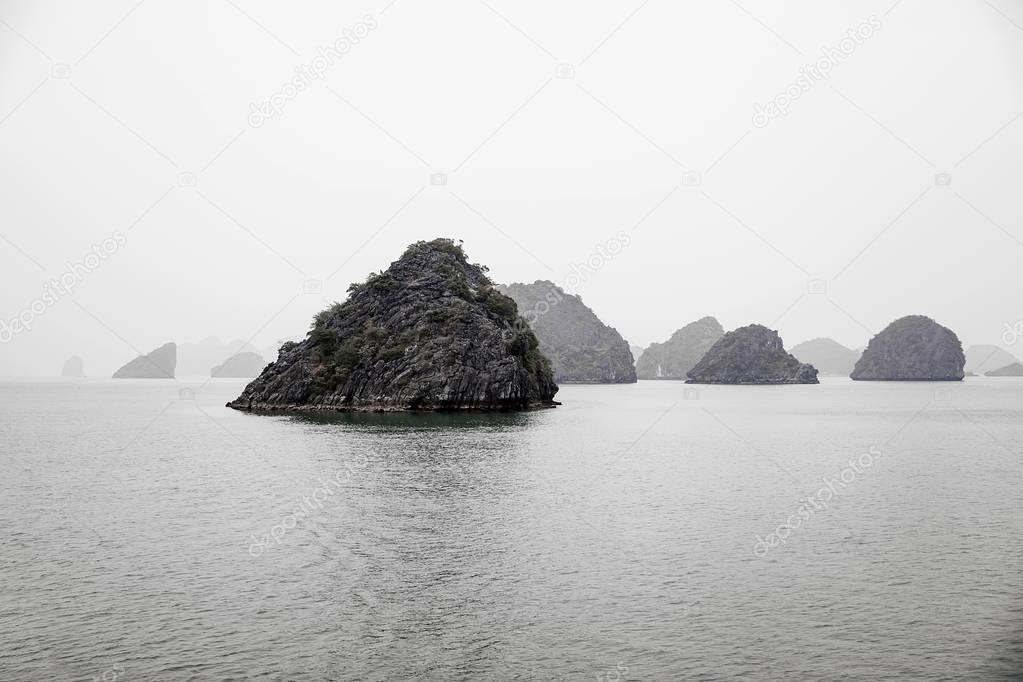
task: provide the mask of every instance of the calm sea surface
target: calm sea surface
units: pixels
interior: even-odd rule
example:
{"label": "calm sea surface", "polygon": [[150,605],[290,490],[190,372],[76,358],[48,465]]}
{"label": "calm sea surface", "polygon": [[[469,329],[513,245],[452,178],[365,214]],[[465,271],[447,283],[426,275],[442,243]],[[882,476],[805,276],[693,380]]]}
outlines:
{"label": "calm sea surface", "polygon": [[0,672],[4,680],[391,680],[395,679],[628,680],[683,679],[975,680],[1020,678],[1023,646],[1023,379],[971,379],[961,384],[859,383],[835,378],[816,386],[688,388],[679,382],[644,382],[631,386],[564,386],[559,409],[514,415],[368,415],[322,419],[252,416],[223,408],[245,382],[69,380],[0,382],[0,432],[4,457],[0,501]]}

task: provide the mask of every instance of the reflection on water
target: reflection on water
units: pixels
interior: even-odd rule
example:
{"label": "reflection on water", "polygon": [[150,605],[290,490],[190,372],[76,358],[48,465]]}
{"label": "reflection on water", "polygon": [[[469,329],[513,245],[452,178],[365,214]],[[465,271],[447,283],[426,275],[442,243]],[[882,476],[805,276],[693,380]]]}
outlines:
{"label": "reflection on water", "polygon": [[[178,386],[149,382],[0,383],[3,440],[10,449],[3,494],[0,612],[0,670],[12,679],[90,678],[117,669],[120,679],[735,679],[993,679],[1018,670],[1023,622],[1023,575],[1020,561],[1023,380],[979,380],[948,387],[938,401],[933,384],[867,385],[829,379],[819,386],[705,387],[694,397],[676,382],[562,387],[562,408],[527,413],[251,415],[220,407],[244,382],[214,381],[192,400],[178,400]],[[829,478],[870,447],[883,454],[761,559],[753,549]]]}

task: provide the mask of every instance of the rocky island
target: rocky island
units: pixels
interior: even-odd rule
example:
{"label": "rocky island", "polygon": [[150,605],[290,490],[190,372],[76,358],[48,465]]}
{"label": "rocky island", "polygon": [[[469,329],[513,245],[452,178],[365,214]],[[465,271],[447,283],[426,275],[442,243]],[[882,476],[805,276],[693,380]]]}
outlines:
{"label": "rocky island", "polygon": [[253,352],[242,352],[231,356],[221,364],[210,369],[210,376],[217,378],[252,378],[258,376],[266,364],[262,356]]}
{"label": "rocky island", "polygon": [[784,349],[783,343],[777,332],[757,323],[728,332],[710,348],[706,354],[687,374],[687,383],[714,384],[818,384],[817,371],[812,365],[801,363]]}
{"label": "rocky island", "polygon": [[795,345],[789,352],[802,362],[813,365],[823,375],[848,377],[852,371],[861,354],[860,352],[846,347],[829,338],[818,338]]}
{"label": "rocky island", "polygon": [[985,375],[990,371],[994,371],[1019,362],[1017,358],[1008,352],[997,346],[986,344],[975,344],[965,349],[965,356],[966,360],[964,370],[967,375]]}
{"label": "rocky island", "polygon": [[955,333],[926,316],[913,315],[898,319],[872,338],[850,376],[853,380],[870,381],[961,381],[964,376],[965,355],[960,341]]}
{"label": "rocky island", "polygon": [[139,356],[120,368],[114,373],[113,378],[152,378],[171,379],[175,378],[176,358],[176,344],[172,342],[160,347],[148,354]]}
{"label": "rocky island", "polygon": [[63,366],[61,374],[62,377],[66,377],[81,378],[85,376],[84,372],[83,359],[79,356],[75,355],[70,357]]}
{"label": "rocky island", "polygon": [[604,324],[591,309],[584,304],[580,297],[567,293],[552,282],[539,280],[531,284],[515,283],[498,289],[516,302],[520,313],[529,324],[538,339],[540,352],[552,361],[555,381],[559,383],[635,383],[637,379],[633,356],[628,344],[615,329]]}
{"label": "rocky island", "polygon": [[536,336],[520,318],[515,302],[495,289],[483,266],[469,263],[461,246],[446,238],[412,244],[386,271],[370,275],[365,283],[350,286],[348,299],[318,313],[305,340],[283,344],[276,359],[228,407],[262,412],[309,411],[514,410],[552,407],[557,389],[549,361],[541,354]]}
{"label": "rocky island", "polygon": [[1011,364],[996,370],[985,372],[985,376],[994,377],[1019,377],[1023,376],[1023,363],[1015,362]]}
{"label": "rocky island", "polygon": [[716,318],[707,316],[678,329],[665,343],[653,343],[644,352],[636,364],[638,378],[643,379],[670,379],[681,380],[686,378],[686,374],[699,362],[713,345],[724,336],[724,330]]}

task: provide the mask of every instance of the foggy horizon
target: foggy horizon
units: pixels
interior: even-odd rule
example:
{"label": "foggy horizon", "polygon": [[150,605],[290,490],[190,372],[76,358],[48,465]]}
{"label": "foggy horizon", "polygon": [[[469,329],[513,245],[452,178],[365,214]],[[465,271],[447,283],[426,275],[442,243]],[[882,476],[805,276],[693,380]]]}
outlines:
{"label": "foggy horizon", "polygon": [[[267,3],[164,4],[149,2],[51,9],[1,2],[0,140],[7,159],[3,181],[11,214],[0,232],[0,259],[8,284],[0,295],[5,323],[32,306],[47,286],[118,232],[124,242],[4,346],[0,375],[56,375],[69,354],[81,355],[88,375],[102,375],[166,342],[193,343],[207,337],[248,340],[259,349],[305,334],[313,315],[374,271],[384,269],[415,241],[451,236],[501,284],[548,279],[560,284],[620,231],[632,242],[571,291],[635,346],[663,341],[682,325],[711,314],[727,329],[758,322],[778,330],[787,347],[823,336],[855,349],[902,315],[926,314],[957,333],[965,346],[992,343],[1019,354],[1002,336],[1023,318],[1018,298],[1023,209],[1011,185],[1023,138],[1023,14],[981,3],[870,2],[854,8],[775,4],[765,7],[642,4],[559,7],[448,2],[426,9],[400,0],[291,12]],[[292,78],[305,78],[309,86],[257,113]],[[351,48],[324,68],[320,51],[347,35]],[[764,108],[792,84],[804,89],[781,113]],[[819,81],[812,67],[830,53],[832,65]],[[851,52],[842,39],[863,29]],[[303,293],[318,279],[322,293]]]}

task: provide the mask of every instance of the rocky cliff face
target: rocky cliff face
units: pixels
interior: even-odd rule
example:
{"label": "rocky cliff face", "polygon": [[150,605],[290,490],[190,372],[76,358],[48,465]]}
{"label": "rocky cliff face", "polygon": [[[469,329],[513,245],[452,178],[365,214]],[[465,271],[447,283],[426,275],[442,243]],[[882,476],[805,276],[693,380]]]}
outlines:
{"label": "rocky cliff face", "polygon": [[636,375],[633,357],[628,344],[616,330],[606,325],[577,296],[569,294],[550,281],[537,281],[532,284],[513,284],[499,289],[515,301],[521,314],[529,323],[540,343],[540,351],[552,361],[555,379],[558,383],[636,383]]}
{"label": "rocky cliff face", "polygon": [[72,356],[67,360],[63,366],[61,374],[62,377],[74,377],[79,378],[84,377],[84,370],[83,361],[80,356]]}
{"label": "rocky cliff face", "polygon": [[823,375],[848,377],[860,356],[860,352],[848,348],[831,339],[825,338],[819,338],[798,344],[790,350],[791,354],[802,362],[813,365]]}
{"label": "rocky cliff face", "polygon": [[706,354],[687,375],[687,383],[729,384],[818,384],[817,371],[813,366],[801,363],[784,349],[782,341],[777,332],[757,324],[739,328],[726,334],[712,346]]}
{"label": "rocky cliff face", "polygon": [[122,367],[114,373],[113,378],[174,378],[176,363],[176,343],[168,343],[146,355],[139,356]]}
{"label": "rocky cliff face", "polygon": [[258,376],[266,364],[262,356],[253,352],[243,352],[231,356],[221,364],[210,369],[210,377],[231,378],[250,378]]}
{"label": "rocky cliff face", "polygon": [[1023,376],[1023,364],[1016,362],[998,369],[986,372],[984,376],[1001,377],[1018,377]]}
{"label": "rocky cliff face", "polygon": [[707,352],[724,334],[724,329],[714,317],[704,317],[677,330],[666,343],[652,343],[636,363],[638,378],[643,379],[685,379],[687,374],[704,356]]}
{"label": "rocky cliff face", "polygon": [[519,317],[515,302],[496,291],[481,265],[470,264],[461,248],[446,238],[413,244],[387,271],[372,275],[365,283],[351,286],[349,299],[318,314],[306,339],[282,345],[278,357],[228,407],[262,411],[346,411],[527,409],[553,406],[557,389],[548,360],[539,352],[536,337]]}
{"label": "rocky cliff face", "polygon": [[873,338],[857,363],[851,375],[854,380],[925,381],[957,381],[963,379],[965,359],[961,343],[955,333],[925,316],[914,315],[901,318],[893,322]]}

